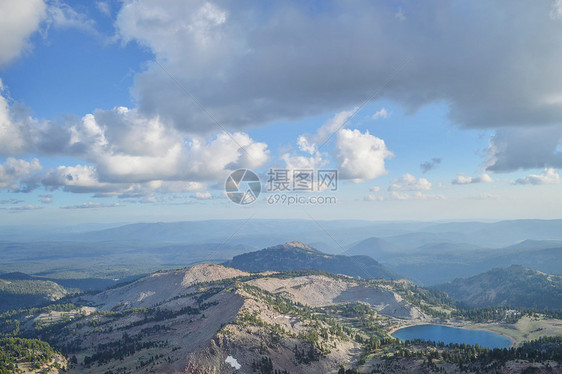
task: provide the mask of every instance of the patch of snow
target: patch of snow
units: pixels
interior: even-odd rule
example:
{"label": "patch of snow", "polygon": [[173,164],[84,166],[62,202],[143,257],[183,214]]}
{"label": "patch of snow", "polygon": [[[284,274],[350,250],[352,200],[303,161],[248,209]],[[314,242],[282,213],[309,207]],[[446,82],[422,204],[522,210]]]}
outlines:
{"label": "patch of snow", "polygon": [[225,363],[229,363],[231,366],[237,370],[238,370],[242,367],[241,366],[236,359],[229,355],[226,359],[225,362]]}

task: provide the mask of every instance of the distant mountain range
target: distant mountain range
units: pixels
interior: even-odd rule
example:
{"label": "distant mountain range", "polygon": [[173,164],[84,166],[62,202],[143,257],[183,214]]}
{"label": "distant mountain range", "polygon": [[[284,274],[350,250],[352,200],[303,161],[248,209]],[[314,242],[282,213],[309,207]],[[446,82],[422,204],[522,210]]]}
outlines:
{"label": "distant mountain range", "polygon": [[319,270],[337,274],[342,274],[354,277],[371,278],[396,279],[400,279],[404,277],[380,264],[375,260],[368,256],[356,256],[330,255],[317,250],[305,244],[298,242],[289,242],[287,243],[267,248],[257,251],[243,254],[236,256],[231,260],[224,263],[223,265],[250,272],[275,271],[306,270]]}
{"label": "distant mountain range", "polygon": [[221,263],[238,255],[284,242],[297,241],[308,243],[330,255],[369,256],[387,269],[406,276],[421,285],[434,285],[450,281],[459,277],[469,277],[499,267],[503,268],[516,264],[548,273],[560,274],[562,267],[562,220],[518,220],[489,223],[485,222],[377,222],[353,220],[326,221],[258,219],[249,221],[233,220],[219,220],[129,224],[120,226],[94,225],[53,229],[48,232],[27,228],[0,227],[0,272],[20,271],[66,282],[65,287],[77,287],[84,290],[100,289],[107,285],[157,270],[206,262]]}
{"label": "distant mountain range", "polygon": [[562,309],[562,276],[548,274],[519,266],[512,266],[505,269],[496,269],[465,279],[456,279],[452,282],[435,286],[435,288],[444,291],[452,298],[465,303],[470,306],[479,307],[495,305],[502,305],[516,307],[524,307],[542,309]]}
{"label": "distant mountain range", "polygon": [[[3,240],[16,241],[58,240],[71,241],[105,241],[168,242],[197,244],[213,242],[222,242],[233,233],[230,243],[240,243],[257,247],[263,247],[276,243],[296,240],[311,243],[323,243],[322,247],[332,252],[339,252],[339,246],[332,239],[346,247],[370,237],[391,238],[393,243],[401,246],[414,247],[424,244],[442,242],[466,243],[486,248],[497,248],[512,245],[525,240],[562,240],[562,220],[517,220],[493,222],[451,222],[447,223],[427,222],[378,222],[359,220],[337,220],[329,221],[257,219],[249,221],[231,220],[220,220],[124,224],[120,226],[110,225],[84,225],[77,227],[43,229],[36,227],[0,227],[0,236]],[[326,231],[330,232],[331,239],[326,237]]]}
{"label": "distant mountain range", "polygon": [[[497,267],[508,267],[516,264],[554,274],[561,274],[562,268],[562,241],[550,240],[527,240],[502,248],[485,248],[464,242],[440,242],[438,234],[418,233],[383,238],[371,237],[354,244],[346,253],[352,255],[366,255],[376,259],[392,270],[416,280],[425,285],[433,285],[450,281],[459,277],[467,277],[487,271]],[[417,241],[420,245],[412,246]]]}

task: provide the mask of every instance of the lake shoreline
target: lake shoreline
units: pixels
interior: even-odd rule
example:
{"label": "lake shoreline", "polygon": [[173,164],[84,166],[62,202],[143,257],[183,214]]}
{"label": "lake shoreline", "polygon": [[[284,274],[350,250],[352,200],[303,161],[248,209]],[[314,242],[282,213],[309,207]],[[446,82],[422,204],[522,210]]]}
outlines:
{"label": "lake shoreline", "polygon": [[509,340],[510,344],[508,348],[515,347],[519,342],[513,337],[501,332],[491,328],[490,324],[483,325],[461,321],[457,322],[452,322],[439,320],[434,322],[430,321],[422,321],[416,322],[412,321],[398,326],[394,326],[387,332],[390,337],[395,338],[393,335],[396,331],[411,327],[428,325],[462,329],[474,331],[483,331],[499,335]]}

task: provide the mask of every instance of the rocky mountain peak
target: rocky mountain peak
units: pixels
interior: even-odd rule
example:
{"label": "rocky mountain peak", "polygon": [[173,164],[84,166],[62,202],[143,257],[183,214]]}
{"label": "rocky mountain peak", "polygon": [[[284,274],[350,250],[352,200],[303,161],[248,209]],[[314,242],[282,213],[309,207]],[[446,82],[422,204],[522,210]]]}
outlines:
{"label": "rocky mountain peak", "polygon": [[[312,251],[316,252],[318,251],[304,243],[297,241],[290,241],[292,242],[287,242],[282,245],[276,247],[292,248],[296,248],[308,251]],[[274,247],[272,248],[277,248],[275,247]]]}

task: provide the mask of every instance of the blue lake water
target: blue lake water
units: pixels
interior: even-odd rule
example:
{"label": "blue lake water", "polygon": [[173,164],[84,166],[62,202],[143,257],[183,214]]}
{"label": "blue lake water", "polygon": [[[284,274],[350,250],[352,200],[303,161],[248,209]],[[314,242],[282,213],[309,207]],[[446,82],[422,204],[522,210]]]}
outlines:
{"label": "blue lake water", "polygon": [[394,332],[392,336],[403,341],[407,340],[420,339],[438,342],[443,342],[446,344],[452,343],[476,345],[486,347],[491,349],[496,348],[510,348],[511,342],[509,339],[501,335],[487,331],[473,330],[436,325],[418,325],[400,329]]}

